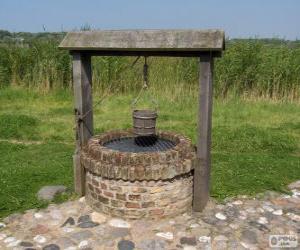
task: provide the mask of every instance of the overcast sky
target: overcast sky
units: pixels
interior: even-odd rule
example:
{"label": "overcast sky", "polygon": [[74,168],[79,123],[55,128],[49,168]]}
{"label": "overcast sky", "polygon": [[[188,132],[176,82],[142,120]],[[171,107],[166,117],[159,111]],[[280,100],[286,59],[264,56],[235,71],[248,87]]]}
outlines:
{"label": "overcast sky", "polygon": [[17,32],[18,31],[41,32],[45,26],[46,31],[67,31],[80,28],[86,24],[90,25],[93,29],[146,29],[183,28],[187,29],[218,28],[224,29],[227,37],[233,38],[244,37],[258,37],[262,38],[266,37],[270,38],[274,37],[290,39],[300,38],[300,0],[179,0],[65,0],[0,0],[0,29],[4,29]]}

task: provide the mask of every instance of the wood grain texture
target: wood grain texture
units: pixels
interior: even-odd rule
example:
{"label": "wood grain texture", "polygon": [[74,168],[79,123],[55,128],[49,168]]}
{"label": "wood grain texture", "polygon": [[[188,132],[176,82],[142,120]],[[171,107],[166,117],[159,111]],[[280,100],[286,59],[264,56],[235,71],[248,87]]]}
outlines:
{"label": "wood grain texture", "polygon": [[74,171],[74,178],[75,192],[80,195],[84,195],[85,191],[85,173],[83,168],[80,163],[79,155],[82,148],[88,141],[88,140],[93,134],[93,121],[92,98],[92,81],[91,62],[91,58],[89,55],[85,55],[81,53],[73,53],[73,67],[74,101],[75,116],[76,128],[76,148],[75,153],[73,157]]}
{"label": "wood grain texture", "polygon": [[59,48],[71,50],[99,50],[106,51],[110,50],[117,51],[182,51],[180,52],[189,51],[220,51],[224,50],[225,40],[225,33],[221,30],[214,30],[209,30],[114,30],[92,31],[69,32],[65,37],[59,46]]}
{"label": "wood grain texture", "polygon": [[213,57],[208,53],[207,55],[203,55],[200,59],[200,85],[199,98],[198,121],[198,130],[197,153],[197,157],[195,162],[194,177],[194,189],[193,210],[197,212],[202,211],[205,207],[209,198],[210,180],[211,158],[211,137],[212,115],[213,86]]}

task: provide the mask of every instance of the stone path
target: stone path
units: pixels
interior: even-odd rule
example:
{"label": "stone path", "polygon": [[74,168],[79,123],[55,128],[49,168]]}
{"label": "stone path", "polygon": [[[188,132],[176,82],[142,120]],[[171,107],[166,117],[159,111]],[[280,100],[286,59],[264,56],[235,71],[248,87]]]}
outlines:
{"label": "stone path", "polygon": [[286,234],[296,236],[300,234],[300,181],[289,185],[292,195],[278,194],[271,191],[252,199],[242,196],[232,200],[228,200],[223,204],[217,204],[211,201],[204,212],[200,214],[185,214],[174,218],[157,221],[126,221],[116,218],[111,218],[99,213],[93,212],[91,208],[86,205],[84,198],[75,201],[71,201],[58,205],[50,205],[46,210],[30,210],[22,214],[14,214],[4,219],[0,224],[0,249],[24,249],[31,250],[35,249],[54,250],[65,249],[69,250],[82,249],[103,249],[107,250],[114,249],[128,250],[135,249],[147,250],[178,249],[190,250],[197,249],[269,249],[269,236]]}

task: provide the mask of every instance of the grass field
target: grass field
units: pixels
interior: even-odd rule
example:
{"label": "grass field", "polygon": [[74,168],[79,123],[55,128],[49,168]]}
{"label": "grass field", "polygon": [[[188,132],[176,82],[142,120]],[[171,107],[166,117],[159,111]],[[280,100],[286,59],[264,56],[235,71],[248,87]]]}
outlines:
{"label": "grass field", "polygon": [[[300,105],[296,103],[285,103],[257,100],[228,99],[224,101],[217,99],[214,103],[213,118],[212,185],[211,195],[219,199],[240,194],[247,194],[252,195],[267,190],[285,191],[285,186],[289,183],[300,178]],[[41,207],[46,205],[36,200],[36,193],[40,187],[50,184],[62,184],[68,186],[72,191],[72,154],[74,149],[73,134],[74,122],[72,104],[72,95],[67,91],[52,92],[47,94],[43,94],[30,90],[7,88],[1,88],[0,93],[0,218],[10,213],[36,207]],[[197,101],[196,94],[173,93],[157,95],[160,105],[158,127],[162,129],[178,131],[195,140],[196,136],[196,121]],[[95,108],[95,127],[96,133],[116,128],[127,128],[131,126],[131,117],[130,104],[133,96],[123,94],[118,96],[111,96],[104,100],[102,104]],[[94,95],[95,103],[101,97]],[[62,198],[62,200],[69,198],[71,194]]]}

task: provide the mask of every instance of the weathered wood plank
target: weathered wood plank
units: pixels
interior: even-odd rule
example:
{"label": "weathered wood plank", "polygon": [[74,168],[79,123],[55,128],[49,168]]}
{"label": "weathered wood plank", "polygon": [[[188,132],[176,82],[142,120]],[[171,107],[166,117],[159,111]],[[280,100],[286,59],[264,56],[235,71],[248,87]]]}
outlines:
{"label": "weathered wood plank", "polygon": [[220,51],[224,50],[225,38],[224,32],[221,30],[215,30],[210,30],[114,30],[92,31],[69,32],[58,47],[61,48],[71,50],[100,50],[107,51],[105,50],[126,51],[176,51],[180,52],[195,51]]}
{"label": "weathered wood plank", "polygon": [[84,195],[85,191],[85,173],[84,169],[81,165],[79,156],[82,148],[87,142],[89,138],[93,135],[93,121],[92,98],[92,83],[91,60],[91,56],[80,53],[73,53],[73,78],[75,119],[76,125],[76,148],[75,153],[73,157],[74,171],[74,178],[75,192],[80,195]]}
{"label": "weathered wood plank", "polygon": [[198,124],[197,158],[195,163],[194,176],[194,189],[193,210],[197,212],[202,211],[205,207],[209,198],[210,179],[211,157],[211,132],[212,116],[213,84],[213,58],[209,53],[200,57],[200,82],[199,101]]}
{"label": "weathered wood plank", "polygon": [[[198,51],[135,51],[127,50],[129,51],[107,50],[80,50],[80,52],[84,53],[91,56],[133,56],[137,57],[138,56],[142,57],[147,56],[147,57],[151,56],[160,57],[201,57],[202,55],[207,53],[208,52]],[[220,51],[211,51],[212,56],[215,57],[220,57],[222,56],[222,52]],[[73,53],[79,52],[75,50],[76,51],[70,51],[71,55]]]}

